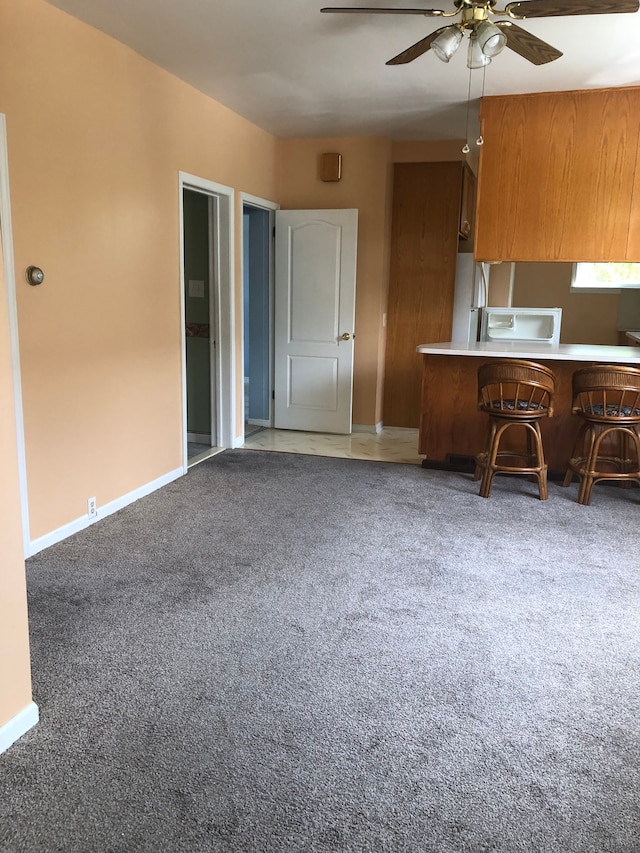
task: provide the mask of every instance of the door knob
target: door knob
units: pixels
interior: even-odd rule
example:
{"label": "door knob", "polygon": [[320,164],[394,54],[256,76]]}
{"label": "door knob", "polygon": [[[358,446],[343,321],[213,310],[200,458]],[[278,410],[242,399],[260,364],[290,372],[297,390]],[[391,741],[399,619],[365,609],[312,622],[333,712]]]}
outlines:
{"label": "door knob", "polygon": [[346,332],[340,336],[341,341],[342,340],[347,341],[351,339],[351,337],[350,333]]}

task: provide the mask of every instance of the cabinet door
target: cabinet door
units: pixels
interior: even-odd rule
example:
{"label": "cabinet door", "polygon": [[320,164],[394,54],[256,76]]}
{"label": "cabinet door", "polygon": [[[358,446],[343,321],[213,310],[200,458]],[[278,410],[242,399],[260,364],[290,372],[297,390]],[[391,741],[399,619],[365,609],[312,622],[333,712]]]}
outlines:
{"label": "cabinet door", "polygon": [[640,88],[631,88],[484,98],[481,110],[484,141],[480,157],[475,253],[477,260],[548,261],[618,261],[635,259],[640,247],[640,182],[637,173],[638,138],[640,134]]}
{"label": "cabinet door", "polygon": [[463,162],[395,164],[394,176],[391,247],[383,419],[386,426],[418,428],[420,419],[421,359],[415,348],[422,343],[451,340]]}

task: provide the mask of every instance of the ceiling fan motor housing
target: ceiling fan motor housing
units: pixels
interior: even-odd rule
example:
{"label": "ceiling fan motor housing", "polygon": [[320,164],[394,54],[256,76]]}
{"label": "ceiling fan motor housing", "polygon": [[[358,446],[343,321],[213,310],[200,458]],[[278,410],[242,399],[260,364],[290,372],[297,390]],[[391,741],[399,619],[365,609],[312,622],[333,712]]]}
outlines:
{"label": "ceiling fan motor housing", "polygon": [[473,29],[479,23],[488,19],[488,9],[487,5],[480,5],[463,3],[461,7],[461,23],[464,29]]}

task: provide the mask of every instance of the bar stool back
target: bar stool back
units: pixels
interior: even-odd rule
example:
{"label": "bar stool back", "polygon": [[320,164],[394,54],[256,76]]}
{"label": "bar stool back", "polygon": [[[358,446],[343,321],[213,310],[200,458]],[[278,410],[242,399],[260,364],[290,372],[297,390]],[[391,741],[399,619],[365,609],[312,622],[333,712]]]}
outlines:
{"label": "bar stool back", "polygon": [[[489,428],[484,450],[476,457],[475,481],[482,478],[479,496],[489,497],[495,473],[515,474],[536,476],[541,501],[548,498],[547,476],[547,466],[545,461],[539,423],[542,418],[553,416],[553,396],[556,384],[553,372],[545,366],[525,360],[506,359],[492,361],[480,367],[478,373],[479,408],[489,415]],[[514,450],[501,448],[501,442],[506,432],[517,425],[525,428],[526,442],[523,448]]]}
{"label": "bar stool back", "polygon": [[578,477],[580,485],[577,499],[580,504],[589,505],[594,483],[604,480],[634,481],[640,483],[640,369],[618,365],[594,365],[577,370],[572,376],[573,404],[572,414],[579,416],[582,420],[563,484],[568,487],[575,473]]}

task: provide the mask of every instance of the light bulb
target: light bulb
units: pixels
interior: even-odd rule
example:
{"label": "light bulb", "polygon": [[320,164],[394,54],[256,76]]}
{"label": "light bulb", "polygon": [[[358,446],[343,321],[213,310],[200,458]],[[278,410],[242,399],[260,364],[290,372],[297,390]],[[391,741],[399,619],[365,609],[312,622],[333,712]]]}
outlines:
{"label": "light bulb", "polygon": [[475,34],[478,45],[485,56],[492,57],[498,55],[505,47],[507,42],[507,38],[504,32],[489,20],[484,20],[475,28]]}
{"label": "light bulb", "polygon": [[462,39],[462,30],[454,24],[443,29],[431,44],[431,48],[438,58],[444,62],[448,62],[457,50]]}
{"label": "light bulb", "polygon": [[481,134],[477,139],[476,141],[476,145],[478,146],[482,146],[484,144],[484,140]]}
{"label": "light bulb", "polygon": [[469,143],[465,143],[461,150],[463,151],[461,152],[467,154],[470,152],[470,148],[468,144]]}
{"label": "light bulb", "polygon": [[491,63],[491,58],[484,53],[483,52],[474,34],[472,33],[469,40],[467,63],[467,67],[471,69],[481,68]]}

